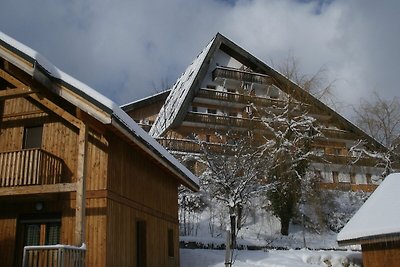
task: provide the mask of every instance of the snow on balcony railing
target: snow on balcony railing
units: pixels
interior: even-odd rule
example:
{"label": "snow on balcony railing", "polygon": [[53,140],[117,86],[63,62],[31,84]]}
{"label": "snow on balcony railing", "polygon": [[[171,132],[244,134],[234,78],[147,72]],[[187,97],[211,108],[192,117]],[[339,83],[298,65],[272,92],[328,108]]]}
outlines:
{"label": "snow on balcony railing", "polygon": [[86,247],[84,243],[81,247],[78,247],[66,245],[56,245],[34,246],[24,246],[23,262],[22,267],[85,267],[85,261]]}

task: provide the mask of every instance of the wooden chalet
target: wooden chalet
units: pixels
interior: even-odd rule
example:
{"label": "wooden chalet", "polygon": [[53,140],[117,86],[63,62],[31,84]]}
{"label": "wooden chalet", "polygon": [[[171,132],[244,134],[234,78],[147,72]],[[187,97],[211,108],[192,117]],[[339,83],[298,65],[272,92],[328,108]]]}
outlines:
{"label": "wooden chalet", "polygon": [[348,245],[361,244],[362,249],[363,267],[384,267],[388,266],[395,267],[400,267],[400,200],[399,196],[400,192],[400,173],[395,173],[389,175],[372,194],[369,198],[350,220],[337,236],[338,244],[342,246]]}
{"label": "wooden chalet", "polygon": [[319,155],[311,165],[312,171],[321,178],[321,187],[329,189],[373,191],[380,182],[383,169],[377,167],[377,161],[367,157],[360,158],[349,149],[360,140],[365,141],[364,148],[376,151],[383,150],[383,146],[350,122],[294,83],[222,35],[218,33],[192,63],[175,83],[169,91],[127,104],[121,107],[136,121],[145,124],[145,129],[165,147],[170,151],[178,155],[182,153],[203,153],[194,136],[206,142],[217,150],[222,148],[219,139],[215,137],[216,132],[222,133],[233,129],[239,132],[256,128],[261,119],[249,114],[249,108],[253,105],[266,108],[280,112],[286,101],[290,97],[307,108],[308,115],[314,117],[320,125],[323,136],[313,144],[313,148]]}
{"label": "wooden chalet", "polygon": [[178,229],[178,186],[182,184],[192,190],[198,190],[198,179],[163,148],[114,103],[87,86],[62,72],[35,51],[0,32],[0,253],[1,267],[20,266],[179,266]]}

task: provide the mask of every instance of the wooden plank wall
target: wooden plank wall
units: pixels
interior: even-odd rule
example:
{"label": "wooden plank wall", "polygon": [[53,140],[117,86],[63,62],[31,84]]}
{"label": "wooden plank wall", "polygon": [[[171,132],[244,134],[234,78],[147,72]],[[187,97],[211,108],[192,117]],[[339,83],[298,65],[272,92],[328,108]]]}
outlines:
{"label": "wooden plank wall", "polygon": [[[136,252],[136,221],[145,221],[147,230],[147,266],[179,266],[177,202],[177,181],[168,172],[138,149],[133,149],[119,139],[110,137],[110,153],[108,175],[108,205],[107,216],[108,220],[107,233],[107,266],[136,266],[136,257],[132,255]],[[168,257],[168,229],[174,229],[174,258]]]}
{"label": "wooden plank wall", "polygon": [[[147,266],[152,267],[164,266],[169,267],[179,267],[178,226],[176,223],[165,221],[118,202],[113,200],[108,200],[108,217],[107,256],[107,266],[128,266],[137,267],[136,262],[137,255],[136,254],[137,249],[136,238],[137,238],[136,225],[137,221],[144,221],[146,225],[146,258]],[[168,257],[168,229],[172,229],[174,233],[174,257]]]}
{"label": "wooden plank wall", "polygon": [[115,137],[110,137],[110,155],[108,166],[108,189],[116,194],[157,211],[173,218],[177,218],[177,191],[178,183],[176,179],[163,168],[160,164],[156,163],[140,150],[133,148]]}
{"label": "wooden plank wall", "polygon": [[385,267],[389,266],[394,267],[400,267],[400,241],[389,241],[385,243],[369,244],[362,245],[362,249],[363,267]]}
{"label": "wooden plank wall", "polygon": [[11,267],[13,263],[14,257],[15,242],[16,224],[16,218],[12,216],[8,216],[0,212],[0,253],[1,265],[5,267]]}

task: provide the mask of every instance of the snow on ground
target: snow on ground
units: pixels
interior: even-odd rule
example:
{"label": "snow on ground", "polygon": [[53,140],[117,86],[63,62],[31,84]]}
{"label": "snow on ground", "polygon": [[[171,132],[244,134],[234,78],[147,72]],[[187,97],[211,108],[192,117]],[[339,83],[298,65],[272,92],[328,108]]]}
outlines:
{"label": "snow on ground", "polygon": [[[239,250],[241,251],[235,251],[235,259],[234,267],[299,267],[320,266],[343,267],[341,266],[351,267],[362,266],[361,252],[343,251],[322,251],[300,250],[281,250],[255,251]],[[181,249],[180,252],[181,267],[224,267],[225,250],[190,249]]]}

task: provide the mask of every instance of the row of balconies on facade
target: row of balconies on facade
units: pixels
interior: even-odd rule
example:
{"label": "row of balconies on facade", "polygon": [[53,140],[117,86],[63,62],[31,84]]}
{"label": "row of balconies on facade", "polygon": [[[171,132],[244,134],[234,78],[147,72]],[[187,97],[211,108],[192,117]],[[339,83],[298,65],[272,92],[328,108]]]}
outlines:
{"label": "row of balconies on facade", "polygon": [[[369,166],[374,167],[377,161],[372,158],[364,157],[360,158],[349,155],[341,155],[323,154],[325,155],[313,156],[312,161],[317,163],[345,165],[350,165]],[[157,138],[157,141],[164,147],[168,150],[174,152],[198,153],[200,154],[205,152],[197,140],[181,139]],[[229,146],[234,146],[234,144],[224,144],[218,143],[206,142],[205,144],[206,148],[213,153],[224,153],[229,150]]]}
{"label": "row of balconies on facade", "polygon": [[[261,120],[256,118],[252,118],[252,119],[229,116],[213,114],[207,114],[196,112],[188,112],[185,118],[184,124],[192,125],[198,124],[199,126],[208,125],[212,128],[218,127],[220,128],[224,127],[241,128],[248,130],[257,129],[263,129],[261,124]],[[333,128],[322,128],[321,130],[323,137],[332,139],[347,140],[352,140],[354,137],[352,133],[345,131]]]}

